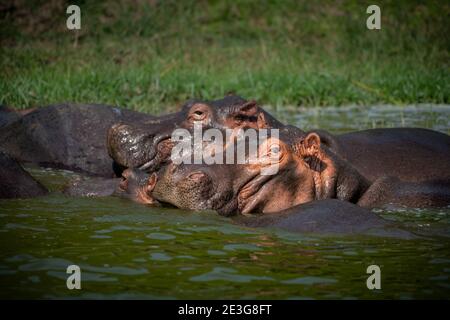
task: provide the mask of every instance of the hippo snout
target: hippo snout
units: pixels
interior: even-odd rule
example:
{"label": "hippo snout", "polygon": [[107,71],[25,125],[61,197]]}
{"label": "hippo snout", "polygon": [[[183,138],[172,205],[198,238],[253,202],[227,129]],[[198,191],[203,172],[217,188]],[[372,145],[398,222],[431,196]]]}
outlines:
{"label": "hippo snout", "polygon": [[129,168],[134,168],[139,167],[155,158],[156,148],[155,137],[138,128],[125,124],[121,124],[119,123],[112,126],[109,130],[107,136],[107,146],[109,155],[113,158],[115,162],[122,166]]}

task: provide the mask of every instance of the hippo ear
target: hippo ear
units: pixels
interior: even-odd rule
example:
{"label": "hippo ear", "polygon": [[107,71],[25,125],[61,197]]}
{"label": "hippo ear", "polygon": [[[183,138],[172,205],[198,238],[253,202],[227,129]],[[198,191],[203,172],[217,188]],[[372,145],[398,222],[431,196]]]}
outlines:
{"label": "hippo ear", "polygon": [[269,128],[269,126],[265,118],[265,116],[263,112],[261,112],[258,114],[257,123],[257,128],[260,129]]}
{"label": "hippo ear", "polygon": [[259,109],[257,105],[256,101],[252,100],[247,102],[242,105],[239,106],[237,111],[238,114],[248,116],[246,117],[257,116]]}
{"label": "hippo ear", "polygon": [[319,135],[313,132],[307,135],[303,141],[303,147],[305,152],[305,156],[316,156],[318,153],[320,148],[321,142]]}
{"label": "hippo ear", "polygon": [[157,177],[156,173],[152,173],[149,177],[147,182],[146,189],[146,193],[149,194],[152,192],[155,187],[157,181]]}

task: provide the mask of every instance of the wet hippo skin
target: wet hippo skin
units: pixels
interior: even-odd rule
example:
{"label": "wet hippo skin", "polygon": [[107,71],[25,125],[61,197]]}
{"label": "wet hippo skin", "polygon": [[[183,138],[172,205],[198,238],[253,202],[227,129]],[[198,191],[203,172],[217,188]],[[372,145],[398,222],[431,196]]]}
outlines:
{"label": "wet hippo skin", "polygon": [[106,144],[106,132],[117,121],[136,123],[153,118],[152,116],[127,110],[101,105],[62,104],[40,108],[20,118],[6,126],[0,127],[0,147],[21,162],[31,162],[42,166],[67,169],[105,177],[113,177],[115,173],[113,160],[108,155]]}
{"label": "wet hippo skin", "polygon": [[[291,137],[286,138],[281,134],[279,138],[269,137],[259,148],[257,158],[262,160],[255,163],[237,164],[213,164],[209,165],[193,164],[169,164],[153,174],[154,178],[147,183],[141,195],[185,209],[203,210],[212,209],[223,215],[232,215],[238,213],[274,213],[301,204],[317,200],[338,199],[371,208],[394,204],[398,206],[419,207],[444,207],[450,204],[450,181],[444,179],[415,182],[403,181],[395,177],[380,177],[374,182],[369,181],[348,161],[332,151],[327,145],[322,144],[320,136],[313,131],[296,140]],[[269,168],[277,168],[274,174],[265,174]],[[269,163],[263,159],[273,159]]]}
{"label": "wet hippo skin", "polygon": [[397,237],[409,239],[416,238],[412,233],[399,229],[390,222],[384,219],[367,209],[365,209],[350,203],[334,199],[326,199],[303,204],[272,214],[252,215],[240,216],[232,219],[238,224],[242,224],[248,227],[267,227],[285,230],[290,232],[301,233],[340,234],[359,234],[379,236]]}
{"label": "wet hippo skin", "polygon": [[[333,135],[323,130],[316,130],[324,143],[334,152],[351,163],[361,174],[371,182],[388,175],[405,181],[416,182],[438,179],[450,179],[450,137],[445,134],[426,129],[416,128],[384,128],[366,130],[337,135]],[[211,127],[221,129],[243,127],[259,129],[264,128],[275,128],[287,132],[291,132],[292,136],[305,134],[301,129],[284,125],[254,103],[237,96],[228,96],[222,99],[210,101],[193,100],[186,103],[179,112],[159,117],[156,122],[143,125],[113,126],[108,135],[108,144],[110,155],[119,163],[125,167],[138,168],[149,171],[153,171],[157,169],[152,159],[160,159],[167,155],[169,146],[162,147],[162,152],[157,150],[157,146],[163,139],[167,139],[174,128],[180,127],[190,129],[193,120],[201,122],[204,127]]]}
{"label": "wet hippo skin", "polygon": [[7,198],[26,198],[46,195],[48,192],[46,188],[32,177],[29,173],[22,168],[20,164],[4,152],[0,151],[0,198],[4,199]]}
{"label": "wet hippo skin", "polygon": [[170,154],[172,146],[169,142],[174,129],[192,129],[195,123],[199,124],[203,129],[211,128],[222,129],[249,128],[257,129],[263,127],[283,128],[288,127],[295,133],[302,130],[289,126],[285,126],[257,105],[255,101],[249,101],[234,95],[228,95],[221,99],[211,101],[195,99],[190,100],[182,105],[180,111],[160,116],[154,119],[137,124],[127,124],[119,123],[112,126],[108,133],[108,150],[111,157],[121,166],[129,168],[140,168],[141,170],[152,171],[156,170]]}
{"label": "wet hippo skin", "polygon": [[1,105],[0,106],[0,128],[6,126],[15,121],[19,119],[21,116],[19,113],[9,109]]}
{"label": "wet hippo skin", "polygon": [[88,179],[82,178],[76,178],[71,180],[63,189],[63,193],[69,196],[80,197],[104,197],[113,195],[118,187],[121,180],[120,178],[109,178],[93,177]]}
{"label": "wet hippo skin", "polygon": [[[172,196],[167,197],[157,192],[156,198],[162,199],[168,203],[183,208],[199,210],[208,210],[212,209],[230,215],[228,210],[223,207],[233,208],[234,212],[232,219],[237,224],[249,227],[262,227],[275,228],[297,233],[342,234],[352,234],[395,237],[406,239],[417,238],[414,234],[399,228],[391,222],[383,219],[369,210],[348,202],[335,199],[329,199],[313,201],[275,212],[258,214],[238,214],[237,206],[233,204],[233,192],[227,189],[233,189],[232,183],[218,184],[203,175],[199,175],[198,169],[202,166],[189,165],[182,168],[182,174],[188,180],[176,180],[177,184],[182,184]],[[149,176],[137,170],[126,169],[126,175],[128,189],[127,193],[134,194],[137,198],[141,197],[152,203],[150,199],[154,186],[158,187],[158,182],[149,179],[156,174]],[[209,176],[220,177],[219,166],[203,168],[203,170],[208,168]],[[209,190],[217,191],[217,195],[211,195],[204,187],[210,185]],[[189,198],[193,198],[196,203],[188,202]],[[136,192],[136,188],[141,189],[142,192]],[[272,193],[273,198],[277,196]]]}
{"label": "wet hippo skin", "polygon": [[383,176],[395,177],[405,181],[415,182],[438,179],[450,180],[450,137],[446,134],[426,129],[414,128],[387,128],[385,129],[373,129],[348,133],[335,136],[338,143],[338,153],[347,160],[363,175],[372,182]]}

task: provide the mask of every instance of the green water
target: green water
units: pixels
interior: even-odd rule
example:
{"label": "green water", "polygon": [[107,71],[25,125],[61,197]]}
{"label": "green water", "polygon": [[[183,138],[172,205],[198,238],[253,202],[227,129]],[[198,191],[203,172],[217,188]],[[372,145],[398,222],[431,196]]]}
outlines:
{"label": "green water", "polygon": [[[0,298],[183,298],[192,299],[241,298],[312,299],[335,298],[341,299],[432,298],[450,298],[450,209],[430,210],[408,209],[378,212],[384,217],[401,223],[405,229],[427,236],[413,240],[357,236],[325,236],[287,233],[277,230],[244,228],[212,212],[188,212],[176,209],[153,208],[116,198],[69,198],[58,192],[63,184],[75,174],[69,172],[29,168],[32,174],[54,191],[50,196],[34,199],[0,201]],[[443,106],[391,108],[304,110],[299,113],[276,113],[277,117],[307,128],[320,127],[336,132],[383,126],[417,126],[433,128],[448,133],[450,108]],[[81,290],[68,290],[66,286],[66,267],[72,263],[81,267]],[[381,290],[368,290],[366,286],[366,268],[373,263],[381,267]]]}

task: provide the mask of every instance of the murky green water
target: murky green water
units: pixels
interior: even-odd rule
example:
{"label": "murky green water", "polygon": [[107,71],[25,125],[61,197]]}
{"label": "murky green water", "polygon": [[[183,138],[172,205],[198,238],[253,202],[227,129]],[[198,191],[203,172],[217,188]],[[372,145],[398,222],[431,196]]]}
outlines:
{"label": "murky green water", "polygon": [[[262,298],[298,299],[313,298],[357,298],[372,299],[395,298],[450,298],[450,209],[380,211],[384,217],[400,222],[406,229],[428,236],[414,240],[407,240],[373,237],[301,235],[266,229],[251,229],[238,226],[212,212],[186,212],[175,209],[150,208],[117,198],[81,199],[66,197],[57,192],[60,187],[73,173],[32,168],[31,172],[55,192],[47,197],[25,200],[0,200],[0,298]],[[410,126],[428,127],[448,133],[450,126],[450,107],[440,106],[397,108],[370,108],[316,109],[277,113],[277,117],[307,129],[317,127],[339,132],[373,127]],[[68,290],[66,286],[66,267],[72,264],[80,265],[82,273],[82,290]],[[381,267],[382,289],[371,291],[366,288],[366,268],[373,263]]]}

